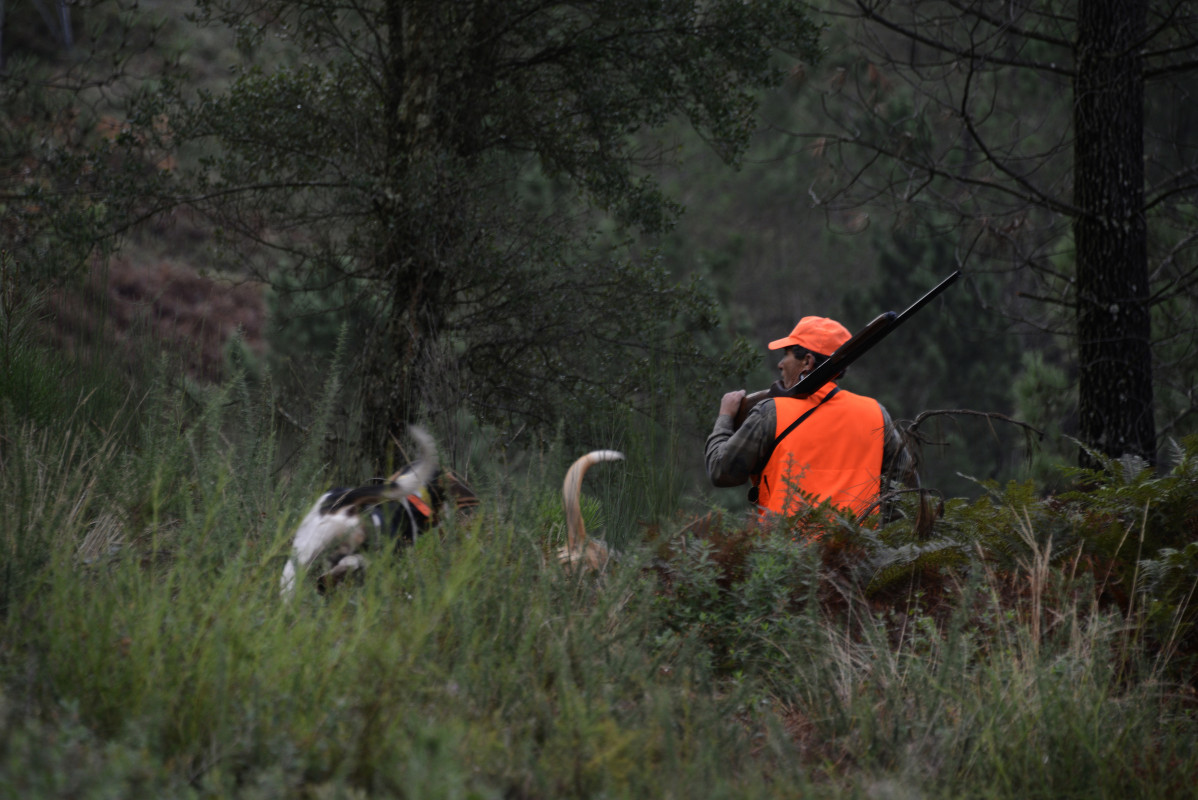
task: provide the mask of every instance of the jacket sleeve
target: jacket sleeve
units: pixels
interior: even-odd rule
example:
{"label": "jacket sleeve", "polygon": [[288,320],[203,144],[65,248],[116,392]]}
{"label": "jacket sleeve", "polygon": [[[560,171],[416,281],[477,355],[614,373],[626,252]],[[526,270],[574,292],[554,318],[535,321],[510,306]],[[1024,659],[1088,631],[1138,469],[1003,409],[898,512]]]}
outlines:
{"label": "jacket sleeve", "polygon": [[706,443],[705,452],[706,467],[711,482],[718,487],[729,487],[741,485],[747,482],[752,474],[760,472],[764,468],[776,431],[776,413],[774,400],[768,399],[757,405],[750,411],[741,427],[733,431],[733,417],[726,415],[719,415]]}
{"label": "jacket sleeve", "polygon": [[882,466],[882,492],[887,491],[888,485],[896,483],[908,488],[920,488],[920,483],[915,456],[907,445],[902,433],[894,423],[887,409],[879,403],[882,411],[884,430],[884,440]]}

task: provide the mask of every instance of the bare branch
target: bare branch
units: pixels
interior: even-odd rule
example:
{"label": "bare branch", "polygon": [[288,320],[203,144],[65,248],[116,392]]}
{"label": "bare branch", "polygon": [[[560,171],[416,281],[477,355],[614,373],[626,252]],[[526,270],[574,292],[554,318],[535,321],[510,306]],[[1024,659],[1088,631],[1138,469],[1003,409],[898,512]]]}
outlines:
{"label": "bare branch", "polygon": [[995,412],[984,412],[966,409],[945,409],[943,410],[933,410],[921,412],[904,431],[909,435],[915,436],[920,426],[925,420],[938,416],[974,416],[1003,422],[1023,428],[1026,432],[1035,433],[1040,440],[1044,438],[1045,432],[1027,423],[1010,418],[1006,415]]}
{"label": "bare branch", "polygon": [[[877,12],[874,4],[869,4],[864,0],[856,0],[863,17],[911,41],[916,42],[936,51],[945,53],[967,61],[972,61],[982,58],[990,63],[1002,66],[1030,69],[1069,78],[1073,77],[1073,70],[1062,64],[1051,61],[1047,62],[1008,58],[989,53],[981,57],[973,47],[965,48],[951,46],[949,42],[919,33],[916,29],[900,25],[893,20]],[[1069,49],[1070,45],[1067,41],[1022,31],[1012,26],[1003,25],[1003,31],[1025,38],[1040,40],[1053,45]],[[976,8],[970,7],[969,12],[972,16],[979,17]]]}

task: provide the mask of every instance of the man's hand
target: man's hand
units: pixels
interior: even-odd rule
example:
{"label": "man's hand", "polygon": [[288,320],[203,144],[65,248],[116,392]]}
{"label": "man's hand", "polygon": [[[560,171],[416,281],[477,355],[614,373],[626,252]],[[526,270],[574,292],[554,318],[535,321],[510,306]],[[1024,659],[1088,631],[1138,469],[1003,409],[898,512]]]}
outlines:
{"label": "man's hand", "polygon": [[741,401],[745,398],[746,394],[745,390],[735,390],[724,395],[720,404],[720,414],[735,417],[740,408]]}

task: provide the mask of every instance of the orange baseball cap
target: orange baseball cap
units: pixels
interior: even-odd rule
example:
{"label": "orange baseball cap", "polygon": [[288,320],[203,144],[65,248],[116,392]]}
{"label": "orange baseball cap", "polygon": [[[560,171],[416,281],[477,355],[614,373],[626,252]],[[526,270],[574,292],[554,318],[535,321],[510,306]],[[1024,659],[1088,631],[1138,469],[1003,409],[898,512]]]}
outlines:
{"label": "orange baseball cap", "polygon": [[770,342],[768,349],[775,350],[797,345],[822,356],[829,356],[852,337],[850,333],[841,323],[828,318],[812,316],[802,318],[787,337]]}

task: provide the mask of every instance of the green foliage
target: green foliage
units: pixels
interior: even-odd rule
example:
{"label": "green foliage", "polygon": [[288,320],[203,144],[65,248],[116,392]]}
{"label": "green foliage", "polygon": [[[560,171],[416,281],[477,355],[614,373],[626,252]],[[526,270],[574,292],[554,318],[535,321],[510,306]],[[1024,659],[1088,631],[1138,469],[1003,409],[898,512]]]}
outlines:
{"label": "green foliage", "polygon": [[976,579],[957,585],[950,599],[957,612],[939,620],[925,598],[882,616],[859,607],[860,635],[851,638],[835,628],[822,629],[823,640],[793,652],[793,680],[779,692],[790,708],[802,709],[807,741],[828,759],[851,759],[866,785],[933,796],[959,795],[1056,797],[1075,793],[1121,791],[1167,797],[1179,789],[1165,766],[1186,746],[1176,739],[1159,751],[1143,737],[1154,727],[1160,695],[1143,683],[1144,694],[1115,701],[1117,679],[1108,654],[1119,646],[1119,621],[1074,604],[1055,605],[1051,623],[1036,629],[1005,609],[1001,582]]}
{"label": "green foliage", "polygon": [[0,249],[0,410],[14,426],[29,422],[46,428],[73,419],[106,425],[129,398],[124,367],[112,354],[99,349],[95,352],[66,353],[43,341],[51,317],[47,302],[48,292],[37,285],[35,277],[6,250]]}
{"label": "green foliage", "polygon": [[1021,355],[1021,369],[1014,382],[1015,416],[1045,433],[1039,445],[1026,454],[1030,463],[1030,474],[1042,485],[1052,489],[1063,489],[1060,480],[1065,474],[1061,467],[1074,461],[1073,447],[1066,434],[1075,413],[1077,398],[1076,388],[1070,381],[1064,369],[1052,360],[1052,355],[1059,352],[1056,348],[1027,351]]}
{"label": "green foliage", "polygon": [[68,704],[55,710],[49,721],[24,714],[0,692],[0,772],[0,789],[10,796],[46,798],[58,797],[103,798],[138,792],[179,797],[195,796],[177,776],[172,776],[157,763],[146,746],[134,736],[114,741],[97,734],[80,721],[78,709]]}
{"label": "green foliage", "polygon": [[[290,606],[277,598],[278,579],[294,525],[334,469],[316,425],[306,450],[283,468],[268,380],[236,376],[210,391],[158,381],[146,397],[100,428],[74,420],[57,429],[8,428],[0,469],[4,558],[0,650],[0,788],[19,794],[103,796],[144,792],[174,796],[441,795],[555,797],[691,795],[790,796],[814,787],[835,798],[894,785],[938,797],[974,794],[980,785],[998,797],[1100,794],[1108,788],[1166,797],[1194,764],[1194,722],[1166,679],[1185,663],[1187,593],[1195,575],[1192,547],[1142,554],[1136,614],[1094,603],[1095,583],[1071,579],[1077,543],[1087,543],[1087,495],[1044,501],[1030,484],[986,485],[986,498],[950,501],[928,540],[913,523],[914,497],[904,498],[898,521],[878,529],[858,529],[816,510],[796,520],[820,539],[805,544],[787,527],[728,524],[674,538],[672,549],[654,555],[622,531],[622,556],[601,579],[567,574],[551,561],[564,450],[500,460],[484,452],[483,505],[468,522],[451,521],[393,562],[376,555],[363,583],[321,598],[305,589]],[[1189,449],[1175,480],[1132,474],[1103,477],[1096,518],[1151,497],[1180,515],[1194,461]],[[627,494],[670,489],[618,483],[614,468],[588,481],[585,502],[599,531],[623,517]],[[1155,625],[1173,614],[1174,641],[1158,640]],[[938,560],[955,545],[963,560]]]}
{"label": "green foliage", "polygon": [[1161,649],[1163,662],[1183,661],[1191,664],[1198,661],[1198,609],[1195,605],[1195,592],[1198,587],[1198,541],[1191,541],[1181,549],[1163,548],[1152,557],[1139,562],[1141,590],[1146,618],[1146,629]]}
{"label": "green foliage", "polygon": [[304,387],[323,384],[322,373],[330,359],[336,361],[339,342],[345,337],[344,348],[360,349],[363,345],[361,320],[374,319],[378,310],[360,302],[367,296],[361,283],[351,279],[340,280],[335,272],[328,276],[329,289],[322,292],[308,292],[298,278],[285,268],[277,268],[270,278],[267,299],[271,329],[269,336],[271,347],[270,356],[272,371],[285,379],[282,389],[287,396],[301,399],[305,397]]}
{"label": "green foliage", "polygon": [[68,409],[59,405],[58,401],[71,402],[61,390],[63,381],[69,377],[70,369],[65,360],[37,346],[32,329],[44,307],[45,292],[31,289],[9,250],[0,250],[0,325],[2,329],[0,376],[0,399],[6,409],[10,409],[21,417],[29,417],[44,425],[64,417]]}
{"label": "green foliage", "polygon": [[[376,448],[405,421],[461,403],[487,422],[552,431],[563,418],[572,433],[589,415],[619,407],[656,408],[662,380],[677,380],[659,365],[673,362],[688,382],[740,366],[709,354],[715,310],[703,287],[673,279],[651,256],[629,257],[628,230],[664,231],[677,210],[644,169],[656,161],[633,134],[654,132],[670,120],[685,118],[729,162],[743,152],[752,128],[757,89],[780,81],[777,49],[814,54],[815,31],[799,3],[653,3],[630,0],[618,3],[363,3],[350,12],[325,2],[267,4],[276,14],[251,13],[239,3],[199,2],[196,20],[235,29],[247,51],[281,41],[288,53],[240,73],[227,91],[188,96],[180,84],[169,105],[173,136],[200,158],[177,172],[188,195],[235,243],[272,246],[288,254],[285,283],[321,295],[316,306],[351,322],[353,338],[363,344],[353,375],[361,380],[366,438]],[[456,377],[457,387],[431,386],[446,374]]]}
{"label": "green foliage", "polygon": [[54,41],[45,33],[21,37],[5,36],[4,80],[0,82],[0,103],[5,109],[7,122],[0,130],[0,177],[6,189],[0,196],[0,233],[6,250],[22,264],[28,279],[36,286],[66,282],[79,274],[92,258],[108,256],[116,246],[116,236],[147,211],[169,170],[163,127],[152,119],[128,122],[135,96],[147,89],[137,73],[170,74],[173,66],[158,46],[161,27],[154,14],[131,13],[138,3],[124,0],[107,0],[73,8],[75,48],[49,49],[37,46]]}
{"label": "green foliage", "polygon": [[1171,455],[1173,463],[1168,470],[1159,472],[1140,459],[1130,456],[1118,459],[1093,455],[1100,464],[1100,468],[1070,470],[1071,477],[1085,490],[1062,494],[1062,500],[1085,508],[1088,520],[1087,535],[1092,541],[1117,550],[1134,544],[1141,553],[1151,553],[1163,548],[1179,548],[1198,538],[1198,531],[1195,527],[1196,491],[1198,486],[1198,438],[1192,436],[1173,444]]}
{"label": "green foliage", "polygon": [[815,597],[818,581],[818,547],[800,544],[776,531],[750,524],[746,528],[724,530],[722,525],[703,539],[683,538],[675,542],[663,568],[667,589],[657,597],[657,608],[665,636],[662,641],[665,647],[677,647],[680,641],[695,640],[707,654],[712,668],[722,675],[759,680],[788,670],[787,660],[779,657],[781,650],[795,645],[811,630],[815,620],[803,612]]}
{"label": "green foliage", "polygon": [[1171,445],[1172,464],[1167,471],[1158,471],[1131,456],[1120,460],[1092,455],[1102,467],[1092,470],[1076,470],[1073,474],[1087,490],[1063,495],[1080,521],[1085,550],[1106,565],[1104,578],[1113,585],[1130,612],[1142,610],[1146,617],[1143,633],[1167,656],[1192,665],[1198,658],[1198,637],[1195,630],[1198,613],[1192,601],[1198,576],[1194,561],[1198,529],[1198,437],[1192,436]]}
{"label": "green foliage", "polygon": [[[218,432],[233,433],[237,420],[219,419],[242,384],[236,381],[192,414],[184,432],[172,431],[178,408],[160,393],[136,463],[59,458],[63,498],[24,492],[30,504],[74,513],[25,529],[46,543],[41,561],[19,563],[29,579],[11,587],[9,609],[0,621],[4,695],[23,699],[0,704],[4,787],[31,791],[87,785],[87,791],[125,793],[144,786],[173,795],[291,796],[312,791],[393,795],[458,792],[498,796],[517,790],[540,796],[661,793],[675,788],[731,785],[714,755],[748,760],[751,744],[736,726],[720,726],[731,715],[735,697],[691,703],[706,678],[685,664],[670,664],[651,645],[650,588],[634,568],[615,575],[604,589],[542,565],[541,542],[491,511],[422,541],[397,565],[378,558],[364,586],[324,601],[306,593],[290,608],[277,599],[278,576],[294,523],[306,502],[283,483],[270,488],[253,481],[253,460],[209,448]],[[147,503],[145,534],[129,515],[121,536],[94,555],[89,531],[135,502]],[[90,467],[102,473],[88,503],[71,505]],[[10,479],[18,465],[6,458],[2,473]],[[4,485],[5,498],[20,497],[20,487]],[[762,782],[750,777],[736,782],[749,790]]]}

